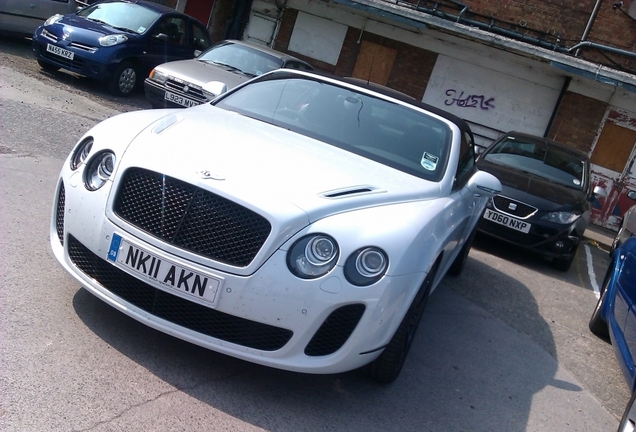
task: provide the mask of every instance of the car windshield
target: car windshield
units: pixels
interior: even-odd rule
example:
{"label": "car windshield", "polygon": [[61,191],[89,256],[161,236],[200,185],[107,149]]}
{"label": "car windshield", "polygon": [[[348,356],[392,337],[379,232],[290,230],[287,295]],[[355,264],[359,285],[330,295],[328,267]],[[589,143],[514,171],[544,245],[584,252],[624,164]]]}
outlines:
{"label": "car windshield", "polygon": [[253,77],[282,67],[283,63],[281,59],[269,54],[241,45],[232,43],[215,46],[198,57],[197,60],[215,64],[215,65],[227,68],[231,70],[240,72],[249,76]]}
{"label": "car windshield", "polygon": [[539,177],[579,190],[583,189],[586,180],[585,175],[586,161],[576,155],[552,145],[541,142],[535,142],[514,137],[508,137],[496,143],[488,151],[483,158],[488,161],[500,165],[508,166]]}
{"label": "car windshield", "polygon": [[137,4],[122,2],[116,2],[112,3],[99,3],[88,7],[78,12],[78,15],[92,21],[108,25],[114,28],[138,34],[145,32],[159,16],[160,14]]}
{"label": "car windshield", "polygon": [[215,105],[322,141],[427,180],[440,181],[445,173],[452,136],[451,128],[444,120],[417,108],[367,93],[362,90],[354,90],[309,77],[300,77],[286,75],[251,83],[216,101]]}

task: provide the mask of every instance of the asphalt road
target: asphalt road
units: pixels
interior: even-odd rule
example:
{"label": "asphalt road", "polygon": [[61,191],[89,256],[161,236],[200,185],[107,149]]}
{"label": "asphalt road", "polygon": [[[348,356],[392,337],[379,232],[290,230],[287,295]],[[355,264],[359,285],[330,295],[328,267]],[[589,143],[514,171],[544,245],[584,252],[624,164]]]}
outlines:
{"label": "asphalt road", "polygon": [[593,286],[598,285],[608,261],[607,253],[593,244],[583,245],[569,273],[555,271],[543,260],[479,236],[460,278],[447,277],[431,298],[411,352],[400,378],[391,386],[379,386],[355,372],[336,375],[310,376],[269,369],[210,352],[150,329],[112,309],[78,286],[57,264],[48,247],[48,229],[54,186],[62,162],[80,135],[98,121],[124,111],[148,107],[141,93],[122,101],[107,95],[98,84],[63,73],[52,75],[41,72],[30,55],[28,40],[0,38],[0,427],[1,431],[102,431],[121,430],[152,431],[190,430],[275,431],[613,431],[629,396],[609,343],[596,338],[586,327],[596,300]]}

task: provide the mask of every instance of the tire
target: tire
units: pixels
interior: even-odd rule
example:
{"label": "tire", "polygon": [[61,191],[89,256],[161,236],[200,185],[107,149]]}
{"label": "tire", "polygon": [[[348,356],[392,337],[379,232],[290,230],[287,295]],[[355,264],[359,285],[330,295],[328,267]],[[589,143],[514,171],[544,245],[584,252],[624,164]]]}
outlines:
{"label": "tire", "polygon": [[598,300],[589,322],[589,327],[590,331],[600,337],[605,338],[609,338],[609,330],[606,322],[603,318],[601,313],[607,296],[608,287],[610,280],[612,266],[610,265],[606,273]]}
{"label": "tire", "polygon": [[38,63],[41,68],[42,69],[47,72],[52,73],[57,72],[60,68],[52,64],[46,62],[42,60],[37,60]]}
{"label": "tire", "polygon": [[453,276],[458,276],[462,273],[475,237],[477,229],[475,227],[468,238],[460,251],[449,268],[448,273]]}
{"label": "tire", "polygon": [[627,405],[622,417],[619,425],[618,432],[625,432],[634,430],[634,425],[636,422],[636,409],[635,405],[636,401],[636,392],[634,392],[631,397]]}
{"label": "tire", "polygon": [[366,369],[368,376],[381,383],[391,383],[396,379],[401,371],[422,317],[430,292],[431,286],[435,276],[439,263],[436,263],[425,279],[398,328],[390,341],[378,358],[369,364]]}
{"label": "tire", "polygon": [[578,251],[578,245],[572,252],[572,254],[570,258],[565,259],[557,258],[553,258],[553,262],[552,260],[553,267],[564,272],[566,272],[570,269],[571,265],[573,262],[576,255],[577,249]]}
{"label": "tire", "polygon": [[137,83],[139,79],[139,73],[137,67],[134,63],[127,61],[123,61],[116,69],[108,85],[109,91],[116,96],[128,96],[134,91],[137,86]]}

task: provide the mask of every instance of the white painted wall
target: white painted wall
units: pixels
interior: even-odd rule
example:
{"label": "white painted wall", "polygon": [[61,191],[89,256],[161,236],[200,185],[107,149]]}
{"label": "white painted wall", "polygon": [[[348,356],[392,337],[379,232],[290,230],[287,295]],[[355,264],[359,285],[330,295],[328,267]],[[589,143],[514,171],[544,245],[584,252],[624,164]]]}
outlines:
{"label": "white painted wall", "polygon": [[483,125],[501,132],[516,131],[539,135],[543,135],[551,117],[553,108],[556,104],[561,88],[554,79],[549,86],[545,84],[539,77],[530,78],[520,78],[521,73],[513,75],[473,64],[443,55],[439,55],[422,101],[446,110],[473,123]]}

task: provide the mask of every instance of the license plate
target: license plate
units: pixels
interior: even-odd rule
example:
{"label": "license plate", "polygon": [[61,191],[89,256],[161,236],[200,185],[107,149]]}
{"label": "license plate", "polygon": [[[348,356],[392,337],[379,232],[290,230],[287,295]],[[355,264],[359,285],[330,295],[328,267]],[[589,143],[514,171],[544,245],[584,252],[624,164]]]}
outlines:
{"label": "license plate", "polygon": [[187,294],[192,297],[205,301],[214,305],[217,299],[217,295],[221,284],[221,279],[189,269],[164,258],[159,257],[127,241],[117,234],[113,234],[107,258],[144,279],[157,283],[166,288]]}
{"label": "license plate", "polygon": [[55,46],[56,45],[47,44],[47,52],[49,52],[62,57],[66,58],[70,60],[73,60],[74,56],[74,52]]}
{"label": "license plate", "polygon": [[527,222],[505,215],[489,209],[486,209],[483,216],[486,219],[524,233],[528,233],[531,227],[531,224]]}
{"label": "license plate", "polygon": [[183,97],[179,95],[166,91],[164,95],[164,99],[185,107],[191,107],[197,105],[198,105],[198,103],[189,99]]}

